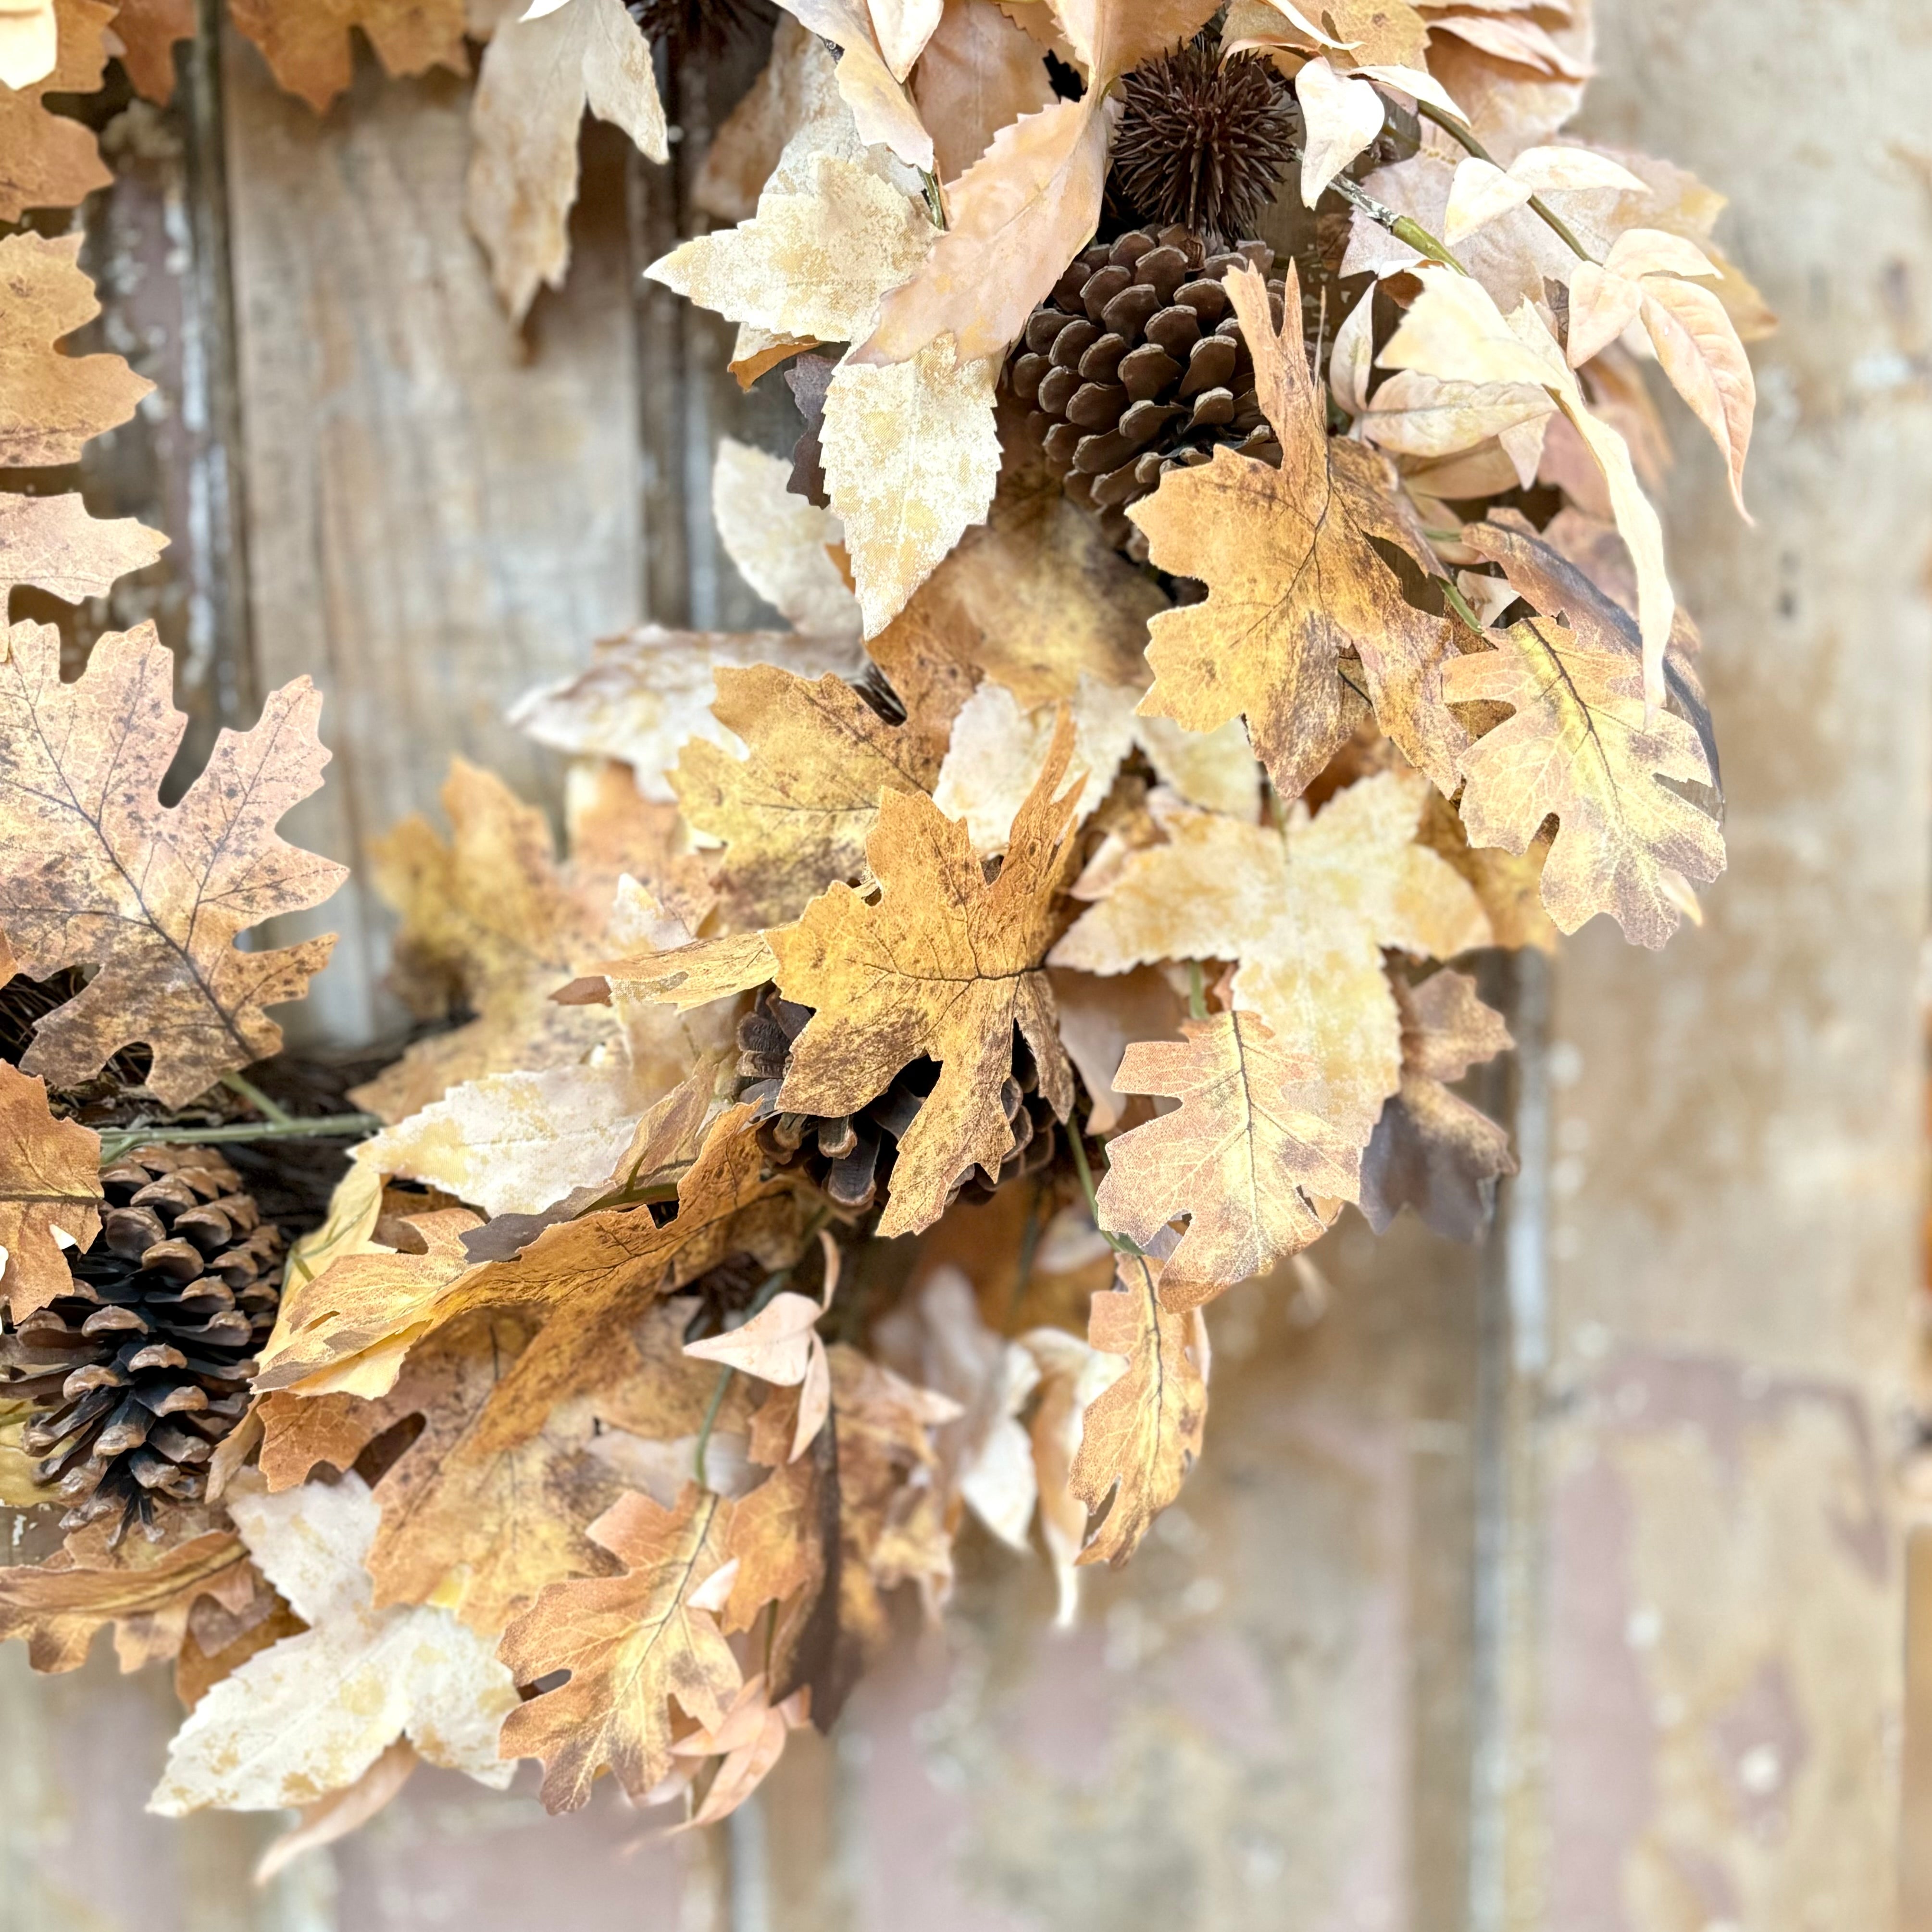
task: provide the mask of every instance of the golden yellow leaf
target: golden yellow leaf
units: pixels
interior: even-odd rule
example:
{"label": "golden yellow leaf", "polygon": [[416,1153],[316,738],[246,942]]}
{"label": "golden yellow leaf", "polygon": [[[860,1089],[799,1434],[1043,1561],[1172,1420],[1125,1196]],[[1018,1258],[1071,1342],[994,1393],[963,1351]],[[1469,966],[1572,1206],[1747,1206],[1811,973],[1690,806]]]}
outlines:
{"label": "golden yellow leaf", "polygon": [[712,1613],[692,1606],[691,1595],[726,1562],[732,1504],[692,1484],[668,1510],[642,1495],[628,1494],[591,1525],[589,1534],[626,1566],[622,1576],[553,1584],[505,1634],[500,1653],[520,1681],[527,1684],[560,1669],[570,1671],[569,1681],[520,1705],[502,1727],[504,1754],[536,1756],[544,1761],[543,1802],[551,1812],[581,1808],[599,1772],[608,1767],[632,1799],[640,1801],[671,1766],[672,1702],[704,1726],[718,1726],[742,1681],[740,1669]]}
{"label": "golden yellow leaf", "polygon": [[1115,1078],[1124,1091],[1159,1094],[1180,1101],[1179,1108],[1114,1138],[1097,1197],[1102,1226],[1149,1244],[1170,1220],[1186,1214],[1190,1225],[1162,1270],[1161,1301],[1167,1309],[1190,1308],[1306,1246],[1325,1232],[1334,1210],[1318,1203],[1355,1198],[1363,1142],[1356,1134],[1322,1118],[1326,1094],[1312,1064],[1285,1049],[1258,1015],[1236,1011],[1181,1024],[1186,1043],[1144,1042],[1129,1045]]}
{"label": "golden yellow leaf", "polygon": [[71,964],[99,968],[82,992],[41,1022],[22,1066],[67,1086],[86,1080],[123,1046],[146,1040],[154,1054],[148,1085],[167,1105],[184,1106],[223,1073],[274,1054],[283,1036],[264,1007],[301,996],[334,945],[332,934],[287,948],[242,952],[233,944],[241,932],[268,918],[319,904],[346,877],[345,868],[285,843],[272,829],[285,811],[316,790],[328,754],[315,735],[321,698],[305,676],[269,694],[260,721],[246,733],[223,730],[206,767],[176,806],[163,807],[158,792],[188,721],[170,704],[174,662],[150,625],[99,640],[80,680],[62,682],[58,633],[30,622],[12,627],[0,668],[0,920],[21,969],[40,979]]}
{"label": "golden yellow leaf", "polygon": [[320,113],[350,85],[352,76],[352,29],[361,29],[392,76],[416,75],[436,65],[466,75],[464,0],[232,0],[232,14],[236,27],[260,47],[278,83]]}
{"label": "golden yellow leaf", "polygon": [[72,1279],[56,1237],[64,1234],[80,1250],[88,1248],[100,1230],[100,1137],[76,1121],[53,1119],[48,1107],[45,1084],[0,1062],[0,1296],[16,1323],[72,1289]]}
{"label": "golden yellow leaf", "polygon": [[258,1653],[203,1695],[171,1743],[166,1770],[148,1808],[173,1816],[208,1806],[254,1810],[301,1804],[354,1783],[399,1736],[406,1736],[424,1758],[501,1789],[513,1770],[496,1757],[496,1731],[517,1702],[514,1685],[484,1640],[434,1606],[376,1610],[362,1559],[376,1527],[376,1505],[360,1478],[347,1473],[334,1485],[310,1485],[274,1497],[249,1484],[232,1493],[229,1507],[258,1564],[309,1628]]}
{"label": "golden yellow leaf", "polygon": [[[540,285],[560,286],[569,258],[568,217],[578,193],[580,126],[586,111],[620,128],[647,158],[662,163],[668,158],[664,115],[656,92],[650,48],[620,0],[574,0],[537,19],[512,7],[498,22],[482,60],[471,114],[473,146],[466,186],[466,218],[490,259],[494,283],[513,321],[521,322]],[[439,7],[454,6],[460,28],[460,0],[435,0]]]}
{"label": "golden yellow leaf", "polygon": [[1630,620],[1571,566],[1532,539],[1486,524],[1465,532],[1471,547],[1499,562],[1521,594],[1542,613],[1499,634],[1496,650],[1458,659],[1448,672],[1455,701],[1509,704],[1516,715],[1483,735],[1463,755],[1462,818],[1472,842],[1523,853],[1550,814],[1560,821],[1542,872],[1541,900],[1559,929],[1570,933],[1598,912],[1610,913],[1633,942],[1660,947],[1678,926],[1682,909],[1672,873],[1700,884],[1716,878],[1725,865],[1723,836],[1711,816],[1664,783],[1666,779],[1714,786],[1718,774],[1700,734],[1701,697],[1676,664],[1666,664],[1672,696],[1692,718],[1646,705],[1642,650]]}
{"label": "golden yellow leaf", "polygon": [[715,716],[748,748],[743,760],[703,740],[688,745],[672,780],[688,823],[725,843],[718,870],[731,912],[741,922],[770,926],[796,916],[812,896],[835,880],[855,879],[863,870],[865,846],[883,791],[920,792],[933,782],[934,764],[914,735],[888,724],[845,682],[830,675],[812,682],[772,666],[718,669]]}
{"label": "golden yellow leaf", "polygon": [[1469,886],[1414,836],[1428,788],[1416,774],[1388,771],[1343,789],[1312,819],[1298,805],[1285,832],[1186,808],[1156,796],[1156,817],[1168,842],[1130,852],[1106,882],[1102,897],[1053,950],[1052,964],[1110,974],[1164,959],[1238,958],[1234,1004],[1262,1015],[1286,1054],[1312,1062],[1310,1081],[1325,1084],[1325,1096],[1310,1109],[1365,1144],[1384,1098],[1400,1082],[1400,1018],[1382,968],[1382,948],[1444,958],[1489,940],[1490,925]]}
{"label": "golden yellow leaf", "polygon": [[[92,94],[101,86],[106,56],[104,34],[116,9],[100,0],[54,0],[55,60],[39,78],[17,88],[0,83],[0,154],[6,158],[0,181],[0,221],[15,222],[27,209],[70,208],[112,180],[93,131],[80,120],[50,111],[45,97]],[[79,247],[79,234],[46,245],[67,250]],[[17,242],[39,242],[38,236],[20,236],[0,244],[0,250],[13,249]],[[12,282],[14,264],[0,267],[0,278]]]}
{"label": "golden yellow leaf", "polygon": [[1404,1205],[1411,1206],[1430,1227],[1450,1238],[1474,1241],[1489,1222],[1497,1177],[1516,1172],[1506,1130],[1450,1090],[1447,1084],[1514,1044],[1500,1016],[1482,1002],[1469,976],[1445,969],[1412,988],[1399,979],[1393,983],[1402,1016],[1402,1069],[1400,1088],[1388,1100],[1362,1162],[1359,1206],[1376,1232],[1384,1232]]}
{"label": "golden yellow leaf", "polygon": [[885,1238],[925,1228],[938,1218],[953,1187],[976,1163],[996,1174],[1015,1141],[1001,1096],[1018,1027],[1038,1066],[1040,1091],[1063,1119],[1072,1101],[1072,1079],[1055,1029],[1052,996],[1041,965],[1055,928],[1056,903],[1077,854],[1065,836],[1072,800],[1055,794],[1067,772],[1072,728],[1063,724],[1053,752],[1016,821],[1004,865],[990,885],[964,825],[947,820],[923,794],[884,794],[866,857],[883,890],[875,904],[840,884],[814,901],[796,925],[768,933],[783,996],[815,1010],[796,1042],[778,1102],[782,1108],[830,1115],[856,1111],[883,1092],[902,1068],[922,1055],[941,1063],[938,1082],[900,1142],[879,1232]]}
{"label": "golden yellow leaf", "polygon": [[1087,1406],[1069,1482],[1072,1492],[1092,1511],[1107,1510],[1077,1559],[1082,1564],[1105,1561],[1118,1567],[1130,1557],[1156,1514],[1174,1499],[1202,1446],[1207,1407],[1208,1339],[1204,1322],[1198,1308],[1177,1314],[1163,1306],[1158,1292],[1160,1264],[1150,1258],[1122,1256],[1117,1289],[1093,1297],[1088,1341],[1096,1352],[1126,1359],[1124,1372]]}
{"label": "golden yellow leaf", "polygon": [[1282,335],[1271,327],[1264,280],[1250,266],[1224,280],[1254,355],[1258,400],[1282,445],[1280,468],[1222,447],[1208,465],[1174,470],[1129,513],[1147,536],[1156,566],[1208,583],[1208,600],[1156,616],[1147,651],[1156,681],[1140,708],[1203,733],[1245,714],[1250,741],[1283,796],[1298,796],[1333,756],[1353,726],[1344,701],[1346,684],[1363,689],[1387,734],[1447,794],[1455,790],[1454,762],[1467,737],[1441,696],[1442,664],[1455,653],[1448,621],[1408,604],[1396,577],[1370,541],[1378,537],[1424,557],[1426,542],[1396,510],[1382,459],[1357,442],[1328,436],[1323,399],[1310,373],[1300,332],[1298,284],[1290,267]]}

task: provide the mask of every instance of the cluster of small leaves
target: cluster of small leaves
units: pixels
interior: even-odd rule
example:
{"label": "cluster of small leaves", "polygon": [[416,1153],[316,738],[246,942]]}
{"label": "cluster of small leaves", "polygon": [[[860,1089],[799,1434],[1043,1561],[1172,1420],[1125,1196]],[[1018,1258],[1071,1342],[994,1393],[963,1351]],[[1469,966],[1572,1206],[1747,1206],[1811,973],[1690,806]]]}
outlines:
{"label": "cluster of small leaves", "polygon": [[[380,1122],[294,1256],[247,1420],[216,1450],[205,1502],[126,1548],[78,1531],[46,1564],[0,1573],[0,1629],[64,1670],[111,1623],[125,1662],[172,1656],[190,1702],[155,1806],[310,1808],[290,1847],[352,1827],[427,1759],[500,1785],[518,1756],[541,1759],[552,1808],[582,1805],[600,1774],[708,1822],[743,1802],[802,1723],[830,1724],[908,1587],[937,1615],[966,1519],[1049,1564],[1069,1618],[1084,1565],[1126,1560],[1204,1448],[1210,1303],[1302,1254],[1352,1204],[1378,1230],[1407,1206],[1444,1234],[1479,1232],[1510,1148],[1455,1083],[1510,1043],[1459,960],[1486,946],[1549,946],[1600,912],[1660,946],[1722,868],[1714,741],[1648,494],[1663,439],[1628,346],[1641,338],[1742,482],[1761,302],[1708,238],[1717,199],[1681,171],[1558,136],[1587,74],[1578,5],[1238,4],[1203,44],[1212,0],[786,0],[766,69],[705,158],[694,191],[716,224],[650,272],[739,325],[732,368],[746,382],[824,348],[796,386],[817,425],[797,464],[728,442],[713,481],[721,539],[789,628],[732,636],[643,626],[518,706],[520,722],[576,761],[568,849],[491,774],[459,764],[442,794],[448,830],[409,820],[374,855],[400,920],[394,988],[424,1019],[451,1018],[357,1094]],[[299,994],[327,945],[238,951],[239,934],[326,896],[340,869],[274,836],[323,764],[305,682],[279,692],[172,808],[158,790],[180,734],[152,634],[102,638],[79,681],[62,685],[52,632],[20,623],[0,651],[0,972],[76,977],[0,1084],[0,1290],[20,1309],[56,1294],[99,1229],[98,1144],[46,1098],[142,1046],[155,1096],[178,1104],[274,1047],[265,1005]],[[1000,412],[1000,372],[1033,314],[1118,214],[1123,189],[1184,224],[1348,221],[1323,289],[1362,290],[1309,351],[1297,272],[1276,294],[1242,260],[1220,277],[1266,433],[1178,460],[1131,506],[1138,568]],[[477,80],[470,208],[513,314],[560,274],[586,107],[664,152],[648,46],[620,0],[543,0],[500,10]],[[0,242],[0,458],[59,464],[140,400],[124,364],[58,346],[94,309],[70,242]],[[346,83],[352,25],[396,73],[467,64],[460,3],[235,2],[280,80],[321,108]],[[0,523],[0,571],[62,596],[92,594],[154,554],[151,533],[88,522],[75,500],[20,498]],[[98,71],[101,8],[54,0],[52,65],[10,64],[1,104],[72,199],[91,166],[36,92]],[[1429,124],[1419,149],[1372,168],[1392,102]],[[130,51],[167,44],[159,1],[122,10]],[[1120,355],[1173,289],[1150,279]],[[1078,368],[1108,422],[1114,370]]]}

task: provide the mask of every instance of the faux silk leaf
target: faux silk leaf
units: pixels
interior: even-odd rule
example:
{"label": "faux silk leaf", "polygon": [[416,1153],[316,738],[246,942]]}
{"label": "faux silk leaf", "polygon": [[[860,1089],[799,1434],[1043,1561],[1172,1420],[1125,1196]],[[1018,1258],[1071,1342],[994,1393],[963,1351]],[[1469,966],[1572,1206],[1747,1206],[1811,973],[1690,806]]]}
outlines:
{"label": "faux silk leaf", "polygon": [[350,85],[352,74],[352,29],[361,29],[391,76],[415,76],[439,65],[460,75],[468,72],[464,43],[465,20],[463,0],[232,0],[231,11],[236,27],[260,47],[280,86],[305,100],[319,115]]}
{"label": "faux silk leaf", "polygon": [[923,1056],[941,1064],[938,1081],[899,1142],[881,1236],[917,1231],[937,1220],[953,1186],[976,1163],[995,1174],[1013,1144],[1013,1131],[1000,1098],[1018,1028],[1040,1067],[1040,1090],[1063,1118],[1071,1103],[1071,1076],[1054,1028],[1052,997],[1042,966],[1075,849],[1064,837],[1073,800],[1057,796],[1071,754],[1071,725],[1063,724],[1054,750],[1016,822],[1004,865],[990,885],[964,825],[946,819],[924,795],[884,794],[866,857],[883,890],[875,904],[840,884],[815,900],[795,926],[768,933],[782,993],[815,1011],[795,1043],[779,1106],[824,1115],[855,1112],[884,1090],[902,1067]]}
{"label": "faux silk leaf", "polygon": [[625,1565],[624,1576],[552,1585],[504,1634],[500,1654],[520,1681],[528,1684],[560,1669],[571,1672],[568,1682],[520,1705],[502,1728],[506,1755],[537,1756],[544,1762],[542,1800],[551,1812],[581,1808],[600,1770],[609,1768],[633,1800],[641,1800],[671,1767],[674,1702],[706,1727],[718,1727],[742,1682],[740,1669],[711,1612],[694,1606],[690,1598],[727,1561],[731,1504],[692,1484],[669,1510],[635,1492],[625,1496],[591,1525],[589,1534]]}
{"label": "faux silk leaf", "polygon": [[21,968],[40,979],[71,964],[99,968],[82,992],[40,1022],[22,1066],[63,1085],[87,1079],[122,1047],[145,1040],[154,1054],[148,1087],[169,1106],[184,1106],[220,1075],[274,1054],[282,1034],[264,1007],[301,996],[334,946],[332,935],[285,948],[242,952],[238,934],[268,918],[318,904],[346,877],[346,868],[285,843],[273,831],[282,814],[316,789],[328,754],[315,735],[321,698],[305,676],[272,692],[253,728],[220,733],[206,767],[175,806],[163,807],[158,790],[188,721],[171,707],[173,660],[150,624],[99,640],[80,680],[61,682],[58,634],[50,626],[15,625],[0,664],[0,922]]}
{"label": "faux silk leaf", "polygon": [[56,1236],[64,1234],[80,1250],[88,1248],[100,1232],[99,1136],[74,1120],[56,1120],[50,1112],[44,1083],[0,1062],[0,1294],[16,1323],[70,1289],[73,1280]]}
{"label": "faux silk leaf", "polygon": [[1149,1244],[1170,1220],[1186,1214],[1190,1226],[1161,1273],[1160,1300],[1169,1310],[1190,1308],[1306,1246],[1324,1232],[1335,1210],[1318,1204],[1355,1198],[1361,1142],[1322,1118],[1325,1094],[1311,1063],[1286,1052],[1258,1015],[1234,1011],[1182,1024],[1186,1042],[1141,1042],[1128,1046],[1114,1081],[1120,1090],[1174,1098],[1180,1106],[1108,1143],[1108,1169],[1096,1194],[1102,1226]]}
{"label": "faux silk leaf", "polygon": [[1089,1316],[1088,1343],[1102,1354],[1125,1358],[1125,1372],[1087,1406],[1070,1479],[1070,1491],[1092,1511],[1107,1511],[1077,1558],[1082,1564],[1106,1561],[1116,1567],[1128,1560],[1157,1514],[1174,1500],[1202,1447],[1207,1408],[1208,1340],[1204,1322],[1198,1308],[1177,1313],[1163,1306],[1159,1294],[1160,1264],[1150,1258],[1122,1257],[1118,1288],[1094,1296]]}
{"label": "faux silk leaf", "polygon": [[1156,680],[1140,708],[1205,734],[1244,714],[1251,741],[1280,793],[1297,797],[1329,760],[1352,728],[1345,704],[1345,657],[1359,658],[1358,678],[1388,734],[1447,794],[1455,789],[1455,760],[1467,736],[1442,700],[1442,664],[1455,653],[1447,621],[1408,604],[1396,576],[1369,539],[1393,541],[1420,554],[1426,547],[1398,518],[1382,460],[1358,443],[1327,436],[1324,406],[1301,346],[1298,287],[1291,266],[1281,334],[1271,326],[1264,280],[1249,266],[1225,279],[1255,361],[1258,398],[1283,448],[1280,468],[1222,447],[1208,465],[1174,470],[1129,513],[1149,539],[1152,560],[1160,567],[1206,581],[1208,599],[1154,617],[1147,652]]}

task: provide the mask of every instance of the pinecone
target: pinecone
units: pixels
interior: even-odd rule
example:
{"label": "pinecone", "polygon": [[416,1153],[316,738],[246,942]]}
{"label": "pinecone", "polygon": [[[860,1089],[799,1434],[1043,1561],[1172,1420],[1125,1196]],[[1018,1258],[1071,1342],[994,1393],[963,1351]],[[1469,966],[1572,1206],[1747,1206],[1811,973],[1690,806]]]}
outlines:
{"label": "pinecone", "polygon": [[[884,1092],[854,1114],[830,1118],[777,1111],[776,1098],[789,1064],[791,1046],[812,1012],[768,991],[738,1024],[739,1075],[748,1082],[737,1097],[758,1106],[764,1115],[759,1136],[768,1156],[781,1166],[802,1162],[812,1180],[836,1204],[857,1213],[869,1208],[887,1186],[898,1144],[938,1080],[935,1063],[920,1061],[902,1070]],[[996,1175],[976,1166],[960,1177],[954,1192],[968,1188],[986,1195],[1017,1174],[1033,1172],[1051,1161],[1056,1149],[1056,1122],[1049,1105],[1037,1095],[1037,1074],[1030,1049],[1016,1032],[1013,1067],[1004,1085],[1002,1100],[1015,1133],[1016,1145]]]}
{"label": "pinecone", "polygon": [[[1274,257],[1265,243],[1246,241],[1235,250],[1208,254],[1199,236],[1171,226],[1152,236],[1142,230],[1088,248],[1066,271],[1049,297],[1034,310],[1004,374],[1010,392],[1030,410],[1028,424],[1066,494],[1099,513],[1110,541],[1144,561],[1146,542],[1125,518],[1126,507],[1154,489],[1166,470],[1209,461],[1215,446],[1225,444],[1270,462],[1280,462],[1280,446],[1256,399],[1252,362],[1222,278],[1246,260],[1267,275]],[[1284,280],[1276,277],[1268,282],[1274,325],[1282,323]]]}
{"label": "pinecone", "polygon": [[226,1162],[206,1148],[156,1146],[139,1149],[103,1170],[104,1233],[91,1251],[68,1254],[74,1288],[43,1310],[0,1327],[0,1390],[45,1411],[22,1431],[22,1448],[40,1457],[34,1475],[70,1504],[62,1526],[71,1528],[118,1512],[114,1541],[135,1521],[153,1537],[158,1501],[199,1498],[213,1448],[244,1412],[255,1358],[274,1323],[279,1294],[272,1269],[283,1246],[280,1228],[260,1220],[254,1200]]}

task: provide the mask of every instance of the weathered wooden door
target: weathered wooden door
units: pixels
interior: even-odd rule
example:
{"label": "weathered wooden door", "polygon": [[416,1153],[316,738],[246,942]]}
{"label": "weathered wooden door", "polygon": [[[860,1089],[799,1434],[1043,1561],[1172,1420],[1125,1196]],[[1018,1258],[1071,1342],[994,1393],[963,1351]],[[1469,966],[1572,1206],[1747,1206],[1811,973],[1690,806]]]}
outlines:
{"label": "weathered wooden door", "polygon": [[[572,1820],[428,1772],[367,1831],[252,1893],[247,1870],[275,1821],[142,1815],[172,1713],[165,1682],[116,1679],[104,1654],[74,1678],[29,1682],[17,1646],[0,1655],[0,1924],[8,1932],[390,1932],[523,1928],[1198,1928],[1198,1932],[1868,1932],[1932,1924],[1932,1859],[1899,1854],[1932,1833],[1932,1747],[1906,1710],[1907,1460],[1918,1346],[1921,959],[1928,853],[1928,513],[1932,500],[1932,18],[1917,0],[1604,0],[1594,130],[1676,155],[1736,198],[1729,242],[1784,316],[1762,351],[1753,530],[1730,520],[1712,461],[1689,441],[1671,506],[1675,573],[1707,637],[1707,677],[1726,743],[1732,871],[1661,958],[1586,930],[1552,970],[1515,969],[1514,1112],[1523,1168],[1482,1252],[1345,1225],[1317,1254],[1325,1282],[1250,1286],[1214,1310],[1216,1404],[1206,1462],[1129,1571],[1096,1579],[1077,1631],[1051,1631],[1042,1578],[987,1547],[974,1556],[946,1630],[908,1646],[865,1689],[832,1741],[808,1740],[726,1833],[670,1840],[609,1794]],[[712,320],[640,284],[638,270],[679,227],[689,170],[723,102],[686,86],[672,169],[654,172],[591,128],[568,284],[512,334],[461,222],[464,85],[362,75],[325,118],[276,91],[250,46],[205,35],[166,114],[134,105],[117,124],[123,179],[87,212],[106,335],[174,400],[102,442],[86,480],[97,513],[139,511],[174,536],[166,582],[86,616],[94,630],[152,614],[176,649],[199,741],[299,671],[323,686],[334,766],[291,835],[344,859],[434,794],[454,753],[555,804],[558,767],[503,721],[508,701],[639,617],[743,626],[760,610],[711,538],[704,482],[720,433],[781,446],[784,410],[724,387]],[[381,1034],[383,914],[357,884],[320,916],[344,941],[298,1024],[330,1041]]]}

